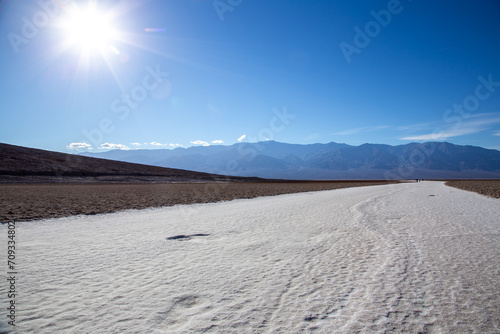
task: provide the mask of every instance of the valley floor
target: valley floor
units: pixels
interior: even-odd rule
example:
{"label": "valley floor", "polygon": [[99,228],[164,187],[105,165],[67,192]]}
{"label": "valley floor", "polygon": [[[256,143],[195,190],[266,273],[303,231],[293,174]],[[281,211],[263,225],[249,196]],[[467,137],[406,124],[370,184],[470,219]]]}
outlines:
{"label": "valley floor", "polygon": [[11,220],[22,221],[49,218],[55,218],[81,214],[90,215],[115,212],[130,209],[139,209],[168,206],[180,204],[205,203],[233,200],[239,198],[251,198],[301,192],[315,191],[394,183],[396,181],[308,181],[304,182],[290,181],[275,182],[271,181],[263,182],[242,182],[178,183],[56,183],[44,184],[40,183],[22,184],[0,184],[0,222]]}
{"label": "valley floor", "polygon": [[[500,201],[477,194],[445,186],[443,182],[421,182],[304,193],[206,204],[180,205],[165,208],[17,223],[17,272],[16,322],[20,333],[388,333],[500,333]],[[7,225],[0,227],[0,263],[6,263]],[[6,320],[6,303],[2,297],[1,320]],[[4,279],[1,284],[2,291],[6,291],[8,282]]]}
{"label": "valley floor", "polygon": [[459,180],[447,181],[446,185],[454,187],[461,189],[476,192],[488,196],[495,198],[500,198],[500,180],[496,179],[494,180]]}

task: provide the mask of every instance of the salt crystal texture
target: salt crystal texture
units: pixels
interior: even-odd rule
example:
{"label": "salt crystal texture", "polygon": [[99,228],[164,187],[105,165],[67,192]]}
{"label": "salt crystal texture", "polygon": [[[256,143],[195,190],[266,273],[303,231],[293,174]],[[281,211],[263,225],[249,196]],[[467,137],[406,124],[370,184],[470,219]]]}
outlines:
{"label": "salt crystal texture", "polygon": [[[19,333],[333,333],[437,332],[500,333],[500,201],[446,186],[441,182],[421,182],[285,195],[219,203],[188,205],[92,216],[81,216],[16,224],[17,264],[16,328]],[[7,323],[6,302],[7,281],[2,279],[1,330],[16,333]],[[0,226],[0,260],[6,273],[7,226]]]}

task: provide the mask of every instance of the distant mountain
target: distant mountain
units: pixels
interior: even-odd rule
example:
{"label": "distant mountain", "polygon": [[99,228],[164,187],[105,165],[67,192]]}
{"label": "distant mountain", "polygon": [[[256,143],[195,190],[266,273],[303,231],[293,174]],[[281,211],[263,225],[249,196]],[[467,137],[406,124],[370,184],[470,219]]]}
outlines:
{"label": "distant mountain", "polygon": [[225,181],[256,181],[261,179],[232,177],[189,171],[178,169],[160,167],[102,159],[29,148],[0,143],[0,182],[122,182],[202,182]]}
{"label": "distant mountain", "polygon": [[471,146],[462,146],[444,142],[413,143],[395,146],[376,144],[365,144],[358,146],[335,143],[302,145],[281,143],[273,141],[266,141],[257,143],[239,143],[229,146],[202,146],[169,150],[116,150],[99,153],[86,153],[82,155],[102,158],[210,173],[240,176],[253,176],[266,178],[293,179],[397,179],[415,178],[438,179],[482,178],[500,178],[500,151]]}

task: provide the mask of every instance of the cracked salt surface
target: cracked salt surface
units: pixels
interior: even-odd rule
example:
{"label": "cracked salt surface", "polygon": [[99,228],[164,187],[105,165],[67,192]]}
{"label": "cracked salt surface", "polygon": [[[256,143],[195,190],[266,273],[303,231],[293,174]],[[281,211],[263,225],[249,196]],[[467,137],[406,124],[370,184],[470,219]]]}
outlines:
{"label": "cracked salt surface", "polygon": [[[422,182],[287,195],[219,203],[171,207],[93,216],[83,216],[17,224],[18,297],[16,302],[18,333],[296,333],[301,332],[334,333],[441,332],[500,333],[500,201],[446,186],[440,182]],[[0,309],[0,321],[6,331],[6,307]],[[1,245],[6,245],[6,226],[0,226]],[[0,263],[6,263],[6,251],[0,253]],[[168,237],[185,236],[183,243]],[[7,290],[6,280],[2,280],[2,292]]]}

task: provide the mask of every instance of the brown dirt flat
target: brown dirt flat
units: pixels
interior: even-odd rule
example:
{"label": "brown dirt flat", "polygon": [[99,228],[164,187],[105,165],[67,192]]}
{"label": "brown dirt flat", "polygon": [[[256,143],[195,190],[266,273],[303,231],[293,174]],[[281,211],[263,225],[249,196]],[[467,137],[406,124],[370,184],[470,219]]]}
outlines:
{"label": "brown dirt flat", "polygon": [[464,190],[471,191],[484,195],[489,196],[495,198],[500,198],[500,180],[455,180],[451,181],[447,181],[446,185]]}
{"label": "brown dirt flat", "polygon": [[114,212],[129,209],[142,209],[152,207],[172,206],[178,204],[205,203],[211,202],[226,201],[239,198],[250,198],[300,192],[326,190],[362,186],[387,184],[397,182],[377,181],[325,181],[295,182],[246,182],[210,183],[173,183],[93,184],[0,184],[0,221],[5,222],[10,220],[23,221],[48,218],[54,218],[82,214],[87,215]]}

